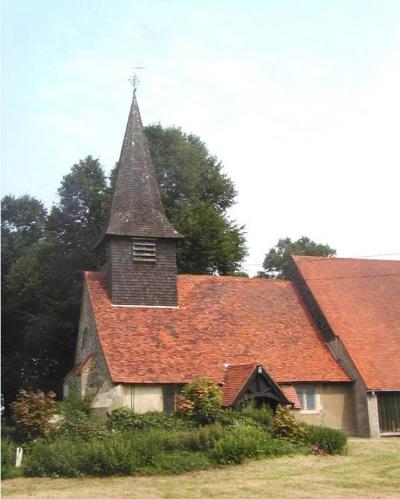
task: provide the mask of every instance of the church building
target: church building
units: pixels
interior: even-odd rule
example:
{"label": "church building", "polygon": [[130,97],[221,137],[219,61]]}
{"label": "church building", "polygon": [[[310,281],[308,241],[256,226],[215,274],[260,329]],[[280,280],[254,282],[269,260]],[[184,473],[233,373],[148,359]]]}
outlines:
{"label": "church building", "polygon": [[[105,229],[95,247],[99,257],[100,271],[85,273],[75,366],[64,380],[64,396],[73,391],[92,397],[92,409],[102,416],[119,407],[126,406],[138,412],[175,410],[176,396],[184,385],[199,377],[208,377],[221,386],[224,406],[235,406],[246,400],[269,404],[274,408],[278,403],[290,407],[298,420],[344,429],[348,434],[365,436],[380,433],[377,400],[374,426],[370,424],[368,409],[368,387],[360,388],[361,369],[343,360],[343,342],[337,347],[344,319],[340,312],[331,312],[336,305],[335,293],[325,294],[315,282],[306,263],[307,257],[293,261],[294,281],[206,275],[177,275],[176,245],[181,236],[168,221],[163,206],[134,91],[117,171],[110,210]],[[400,358],[400,307],[387,320],[386,334],[390,335],[397,362]],[[400,369],[398,361],[391,369],[390,393],[398,394],[393,396],[394,412],[400,405]],[[398,277],[391,290],[389,309],[400,295],[400,262],[392,264]],[[348,357],[356,350],[361,333],[353,327],[352,348],[345,351]],[[394,414],[391,430],[400,432],[400,412]],[[357,321],[357,310],[348,321]],[[336,323],[331,320],[330,313],[336,313]],[[385,336],[381,340],[381,348],[385,351]],[[348,309],[344,296],[344,316]],[[326,324],[330,325],[330,337],[326,332]],[[371,390],[380,388],[372,383]],[[357,411],[364,411],[362,418]],[[326,286],[332,287],[327,279]]]}

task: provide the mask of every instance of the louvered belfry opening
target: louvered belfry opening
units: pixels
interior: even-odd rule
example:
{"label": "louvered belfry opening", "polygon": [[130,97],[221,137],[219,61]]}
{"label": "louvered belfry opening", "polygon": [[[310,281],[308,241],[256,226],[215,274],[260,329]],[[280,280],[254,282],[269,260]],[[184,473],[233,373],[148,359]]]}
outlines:
{"label": "louvered belfry opening", "polygon": [[156,239],[146,238],[132,238],[132,247],[133,259],[134,261],[155,262],[156,260]]}
{"label": "louvered belfry opening", "polygon": [[113,305],[136,306],[177,306],[176,263],[176,240],[181,237],[168,220],[163,207],[152,160],[144,132],[136,97],[134,92],[114,184],[111,205],[105,232],[96,247],[99,252],[104,252],[104,241],[109,245],[107,265],[103,267],[107,274],[109,292]]}

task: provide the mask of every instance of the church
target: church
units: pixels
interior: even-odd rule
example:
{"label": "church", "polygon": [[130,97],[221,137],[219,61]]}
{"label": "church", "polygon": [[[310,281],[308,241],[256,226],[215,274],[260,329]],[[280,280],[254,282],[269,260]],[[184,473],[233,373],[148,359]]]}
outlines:
{"label": "church", "polygon": [[400,261],[379,261],[308,257],[293,257],[292,266],[293,279],[289,281],[207,275],[177,275],[176,246],[181,236],[166,218],[134,91],[117,171],[106,228],[95,245],[101,268],[96,272],[85,272],[80,320],[74,369],[64,378],[64,397],[73,391],[92,398],[92,410],[102,418],[113,409],[126,406],[137,412],[156,411],[174,412],[177,395],[184,385],[199,377],[208,377],[221,386],[223,406],[233,407],[248,400],[271,405],[283,404],[291,409],[298,420],[343,429],[348,435],[373,436],[400,434]]}

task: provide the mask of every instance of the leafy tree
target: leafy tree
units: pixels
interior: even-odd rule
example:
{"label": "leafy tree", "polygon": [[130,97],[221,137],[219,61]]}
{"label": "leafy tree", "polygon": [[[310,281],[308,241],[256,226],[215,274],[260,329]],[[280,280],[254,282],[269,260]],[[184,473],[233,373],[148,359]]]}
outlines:
{"label": "leafy tree", "polygon": [[58,190],[59,203],[53,207],[49,215],[46,226],[46,234],[48,238],[54,238],[61,242],[68,257],[72,259],[77,269],[82,270],[96,269],[96,257],[92,250],[101,230],[104,226],[110,198],[110,191],[105,173],[98,159],[93,159],[91,155],[86,158],[73,165],[70,172],[64,177]]}
{"label": "leafy tree", "polygon": [[221,412],[221,401],[222,395],[220,387],[207,378],[198,378],[184,386],[178,398],[178,414],[184,417],[192,418],[201,424],[209,424],[216,421]]}
{"label": "leafy tree", "polygon": [[56,429],[55,425],[51,422],[50,418],[56,413],[56,396],[54,392],[50,392],[46,394],[40,391],[36,392],[20,390],[17,397],[16,401],[12,403],[13,420],[15,421],[18,435],[22,441],[32,440],[38,437],[49,437]]}
{"label": "leafy tree", "polygon": [[265,272],[262,277],[272,278],[289,279],[288,270],[291,255],[322,256],[325,257],[336,255],[336,250],[325,244],[318,244],[307,237],[303,236],[294,242],[289,238],[280,239],[275,247],[270,249],[266,255],[263,264]]}
{"label": "leafy tree", "polygon": [[[24,336],[22,332],[27,311],[18,308],[17,302],[18,298],[8,286],[8,281],[10,270],[18,259],[28,253],[32,247],[44,238],[44,228],[47,214],[42,202],[33,197],[26,195],[18,197],[7,195],[1,201],[1,233],[2,259],[1,266],[2,296],[1,301],[2,307],[2,391],[5,395],[6,404],[14,398],[21,383],[21,377],[23,370],[21,364],[24,358],[23,351]],[[28,286],[29,277],[27,273],[22,272],[21,279],[25,288]]]}
{"label": "leafy tree", "polygon": [[227,211],[235,202],[236,193],[233,183],[222,171],[222,165],[215,156],[211,156],[204,143],[197,136],[183,133],[181,129],[173,127],[163,128],[159,124],[146,127],[145,130],[157,176],[164,207],[171,222],[184,238],[178,245],[177,260],[179,272],[197,274],[213,273],[232,274],[239,270],[241,262],[246,254],[244,229],[228,218]]}
{"label": "leafy tree", "polygon": [[1,239],[2,261],[2,276],[6,275],[11,264],[21,255],[25,248],[39,241],[43,236],[46,217],[47,214],[42,202],[33,197],[26,195],[17,198],[11,195],[7,195],[2,199],[1,206]]}
{"label": "leafy tree", "polygon": [[[3,312],[3,386],[7,401],[14,399],[19,385],[30,389],[53,390],[60,393],[62,378],[71,367],[75,345],[81,295],[82,271],[96,268],[96,258],[91,250],[104,222],[109,198],[109,189],[106,177],[99,161],[89,156],[73,166],[70,172],[63,179],[59,191],[60,201],[52,209],[47,219],[42,219],[40,237],[28,239],[34,244],[24,246],[24,251],[14,251],[5,279],[4,290],[7,306]],[[29,221],[33,214],[28,215],[22,210],[22,216],[16,208],[13,220],[20,220],[24,214]],[[13,224],[7,223],[6,229],[15,231]]]}

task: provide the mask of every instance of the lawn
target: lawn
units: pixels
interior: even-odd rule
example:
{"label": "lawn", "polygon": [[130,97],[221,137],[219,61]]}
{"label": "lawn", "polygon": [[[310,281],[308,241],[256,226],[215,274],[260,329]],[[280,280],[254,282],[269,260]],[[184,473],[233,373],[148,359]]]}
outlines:
{"label": "lawn", "polygon": [[348,456],[299,456],[248,462],[244,465],[227,467],[206,471],[188,473],[178,476],[153,476],[131,477],[67,479],[21,478],[4,481],[2,485],[2,496],[7,497],[66,498],[111,497],[115,499],[120,497],[141,498],[209,498],[213,497],[240,498],[264,497],[269,498],[299,498],[326,497],[330,499],[351,497],[366,498],[400,498],[400,439],[369,440],[365,439],[350,439]]}

